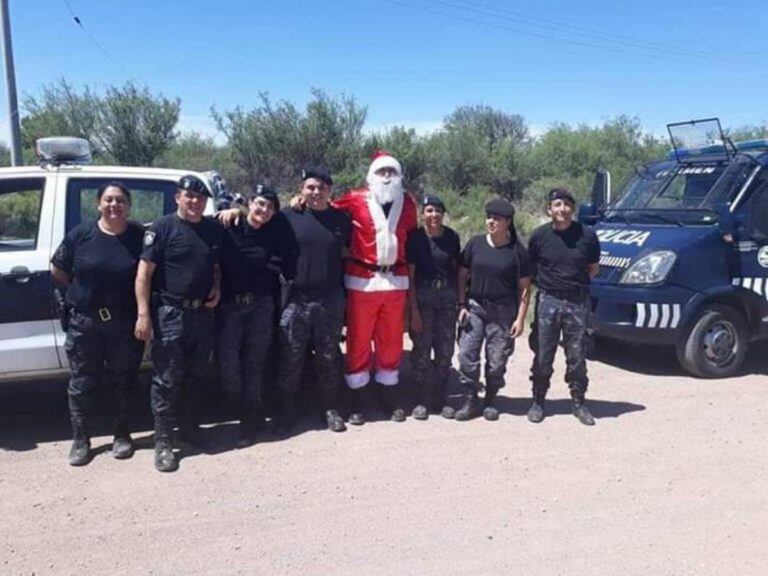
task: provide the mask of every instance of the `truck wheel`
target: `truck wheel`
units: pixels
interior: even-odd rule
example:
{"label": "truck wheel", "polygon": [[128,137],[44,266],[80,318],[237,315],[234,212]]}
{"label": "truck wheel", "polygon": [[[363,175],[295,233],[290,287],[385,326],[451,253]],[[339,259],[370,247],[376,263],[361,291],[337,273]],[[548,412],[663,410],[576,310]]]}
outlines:
{"label": "truck wheel", "polygon": [[680,364],[689,372],[696,376],[704,378],[720,378],[733,376],[742,364],[748,348],[746,322],[741,313],[729,306],[713,304],[702,310],[698,318],[693,324],[686,337],[677,347],[677,354]]}

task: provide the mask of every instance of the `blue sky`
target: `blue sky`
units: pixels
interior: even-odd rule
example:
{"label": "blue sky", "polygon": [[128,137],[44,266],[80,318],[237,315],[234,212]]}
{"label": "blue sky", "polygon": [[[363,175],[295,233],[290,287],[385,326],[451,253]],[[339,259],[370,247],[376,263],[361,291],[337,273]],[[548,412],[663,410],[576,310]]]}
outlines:
{"label": "blue sky", "polygon": [[[305,104],[311,87],[352,95],[369,107],[369,128],[403,124],[423,129],[433,128],[459,104],[480,103],[523,115],[536,132],[556,121],[593,124],[620,113],[638,116],[646,129],[661,134],[667,122],[719,115],[726,126],[767,123],[768,67],[766,63],[768,4],[765,0],[682,0],[672,1],[540,0],[524,2],[493,0],[264,1],[132,0],[9,0],[19,94],[36,94],[41,86],[63,76],[76,85],[98,88],[132,79],[156,92],[182,98],[182,128],[212,133],[209,108],[252,107],[259,91],[268,91],[273,97]],[[4,89],[0,101],[0,138],[7,140],[7,105]],[[69,6],[81,20],[90,37],[74,23]]]}

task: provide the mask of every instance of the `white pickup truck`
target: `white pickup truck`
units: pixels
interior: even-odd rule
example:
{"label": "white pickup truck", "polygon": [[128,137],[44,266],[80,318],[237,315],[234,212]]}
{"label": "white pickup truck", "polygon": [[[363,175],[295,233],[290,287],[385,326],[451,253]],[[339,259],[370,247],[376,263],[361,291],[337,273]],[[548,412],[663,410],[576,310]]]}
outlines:
{"label": "white pickup truck", "polygon": [[[0,382],[52,376],[68,370],[64,340],[53,299],[53,287],[49,271],[50,257],[69,230],[81,222],[97,218],[95,193],[102,184],[117,180],[126,185],[132,193],[132,219],[147,223],[176,209],[174,198],[177,180],[185,174],[194,174],[209,184],[215,199],[219,192],[220,180],[215,172],[197,173],[193,171],[169,169],[86,165],[91,156],[87,141],[73,138],[48,138],[38,142],[41,165],[9,168],[0,168]],[[206,212],[213,213],[214,201],[209,200]]]}

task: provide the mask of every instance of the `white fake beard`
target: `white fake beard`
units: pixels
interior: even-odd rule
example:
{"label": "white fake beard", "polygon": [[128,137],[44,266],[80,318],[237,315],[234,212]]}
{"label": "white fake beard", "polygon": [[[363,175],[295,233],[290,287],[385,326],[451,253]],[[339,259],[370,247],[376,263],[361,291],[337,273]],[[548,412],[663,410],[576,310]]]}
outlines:
{"label": "white fake beard", "polygon": [[398,197],[403,194],[402,177],[398,176],[385,179],[374,174],[368,181],[369,189],[379,204],[383,205],[391,203]]}

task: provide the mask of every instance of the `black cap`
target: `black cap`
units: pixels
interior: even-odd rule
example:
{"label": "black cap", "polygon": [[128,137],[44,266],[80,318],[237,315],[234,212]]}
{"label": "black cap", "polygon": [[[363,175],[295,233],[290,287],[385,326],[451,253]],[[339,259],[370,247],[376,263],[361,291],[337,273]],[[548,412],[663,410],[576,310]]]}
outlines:
{"label": "black cap", "polygon": [[446,208],[441,198],[436,195],[432,194],[426,194],[422,199],[421,205],[423,210],[428,206],[432,206],[440,210],[444,213],[446,212]]}
{"label": "black cap", "polygon": [[275,211],[280,211],[280,205],[279,198],[277,192],[273,189],[264,185],[258,184],[253,190],[252,194],[250,195],[250,199],[254,199],[260,197],[264,198],[272,202]]}
{"label": "black cap", "polygon": [[179,189],[211,197],[211,192],[203,181],[196,176],[189,174],[180,178],[177,185]]}
{"label": "black cap", "polygon": [[500,198],[496,198],[489,201],[485,204],[485,213],[499,216],[506,218],[513,218],[515,211],[513,205],[507,200]]}
{"label": "black cap", "polygon": [[323,182],[329,186],[333,186],[333,181],[329,172],[322,167],[314,166],[308,166],[303,168],[301,174],[301,180],[304,181],[310,178],[315,178]]}
{"label": "black cap", "polygon": [[576,201],[574,197],[571,192],[564,188],[555,188],[550,191],[548,197],[550,204],[556,200],[564,200],[568,202],[572,205],[576,205]]}

